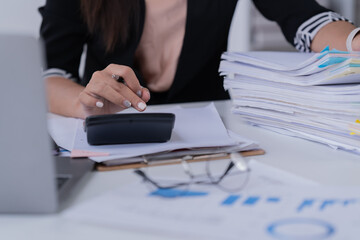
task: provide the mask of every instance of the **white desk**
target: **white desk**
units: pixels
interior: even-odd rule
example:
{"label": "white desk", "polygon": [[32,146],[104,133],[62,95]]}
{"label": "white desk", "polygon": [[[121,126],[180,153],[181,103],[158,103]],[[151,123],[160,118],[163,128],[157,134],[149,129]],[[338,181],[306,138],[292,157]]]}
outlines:
{"label": "white desk", "polygon": [[[319,182],[323,184],[340,185],[355,185],[360,186],[360,156],[341,151],[334,150],[326,146],[308,141],[300,139],[285,136],[245,124],[241,120],[238,116],[232,115],[230,112],[231,101],[220,101],[215,104],[225,124],[228,128],[249,138],[258,141],[263,149],[267,152],[265,155],[252,157],[273,166]],[[58,213],[53,215],[0,215],[0,238],[8,240],[15,239],[35,239],[39,240],[60,239],[85,239],[89,240],[110,239],[169,239],[168,237],[132,232],[105,227],[71,222],[62,219]],[[70,200],[70,204],[77,204],[108,191],[138,180],[138,177],[133,174],[131,170],[120,170],[122,171],[102,172],[94,172],[78,185]],[[203,104],[205,103],[197,103],[195,104],[184,104],[188,106]],[[168,167],[164,167],[165,172]]]}

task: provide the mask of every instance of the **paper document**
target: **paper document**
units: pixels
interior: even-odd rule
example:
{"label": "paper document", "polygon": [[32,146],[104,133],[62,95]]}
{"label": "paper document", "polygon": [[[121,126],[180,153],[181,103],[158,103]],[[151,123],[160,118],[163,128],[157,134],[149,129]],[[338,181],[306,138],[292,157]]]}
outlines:
{"label": "paper document", "polygon": [[220,65],[220,69],[221,75],[236,75],[267,80],[275,82],[286,83],[290,83],[295,85],[304,86],[331,84],[360,83],[360,54],[343,52],[333,50],[315,54],[287,52],[256,52],[234,53],[224,53],[222,57],[223,60]]}
{"label": "paper document", "polygon": [[74,142],[75,136],[76,131],[78,123],[78,122],[82,120],[66,117],[50,113],[48,113],[48,127],[49,133],[58,146],[68,150],[71,150]]}
{"label": "paper document", "polygon": [[224,53],[220,71],[225,77],[224,88],[229,90],[233,103],[232,112],[241,116],[251,124],[280,133],[322,143],[336,149],[340,149],[360,154],[360,137],[356,128],[356,121],[360,116],[360,53],[351,53],[325,49],[322,53],[270,52]]}
{"label": "paper document", "polygon": [[355,187],[351,188],[343,187],[322,187],[307,180],[257,162],[251,162],[250,166],[252,171],[248,185],[243,191],[232,193],[224,192],[213,186],[195,186],[191,187],[188,194],[182,197],[166,198],[152,194],[144,184],[140,183],[114,191],[74,207],[65,212],[63,216],[67,219],[79,221],[86,223],[123,229],[135,229],[139,232],[151,233],[164,235],[168,237],[192,239],[245,239],[308,239],[353,239],[360,235],[360,217],[358,213],[360,209],[360,189]]}
{"label": "paper document", "polygon": [[[116,159],[117,163],[128,163],[140,161],[136,157],[142,158],[143,155],[156,154],[160,154],[164,157],[171,157],[177,154],[207,154],[221,152],[243,151],[257,149],[258,145],[253,141],[237,136],[233,133],[228,133],[213,103],[204,107],[184,108],[177,106],[162,108],[157,107],[153,108],[151,106],[145,111],[148,113],[155,112],[174,113],[176,117],[175,123],[171,138],[168,142],[162,143],[130,144],[107,145],[99,146],[92,146],[87,143],[86,133],[83,127],[83,121],[73,119],[71,130],[76,124],[76,130],[75,134],[66,134],[73,136],[65,141],[65,134],[57,134],[62,137],[54,136],[54,139],[62,140],[60,144],[67,146],[72,152],[72,156],[89,156],[93,161],[101,162]],[[63,123],[69,125],[69,119],[61,117],[56,122],[53,118],[50,125],[55,127],[56,123],[61,125]],[[54,134],[62,131],[50,131]],[[175,154],[171,152],[177,150]]]}

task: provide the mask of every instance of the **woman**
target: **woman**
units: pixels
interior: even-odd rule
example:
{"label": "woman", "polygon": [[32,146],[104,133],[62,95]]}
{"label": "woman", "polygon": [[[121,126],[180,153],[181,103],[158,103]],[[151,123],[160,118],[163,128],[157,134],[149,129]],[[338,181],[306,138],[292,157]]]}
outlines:
{"label": "woman", "polygon": [[[48,68],[45,72],[47,84],[50,111],[61,115],[83,118],[90,115],[112,113],[131,107],[141,111],[145,110],[147,104],[168,103],[225,99],[229,97],[222,87],[223,81],[217,72],[222,52],[226,51],[229,29],[237,0],[78,0],[47,0],[46,5],[40,9],[43,19],[41,30],[41,35],[45,42]],[[355,26],[339,15],[317,4],[315,0],[252,0],[257,8],[269,19],[278,23],[288,41],[301,51],[321,51],[326,45],[341,50],[346,50],[346,41],[350,33],[356,34]],[[84,76],[80,78],[78,72],[82,52],[86,44],[86,56]],[[360,50],[360,36],[351,37],[353,50]]]}

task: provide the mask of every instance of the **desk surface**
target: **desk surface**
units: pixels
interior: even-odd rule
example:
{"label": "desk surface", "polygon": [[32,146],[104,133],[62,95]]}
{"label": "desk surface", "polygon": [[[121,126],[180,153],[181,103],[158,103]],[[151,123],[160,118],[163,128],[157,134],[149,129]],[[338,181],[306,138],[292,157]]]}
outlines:
{"label": "desk surface", "polygon": [[[275,167],[315,181],[322,184],[335,185],[347,185],[360,186],[360,156],[342,151],[338,151],[330,148],[324,145],[282,135],[243,123],[240,117],[230,113],[231,101],[217,101],[215,104],[227,128],[248,138],[258,141],[260,145],[267,153],[262,156],[254,156],[253,158]],[[127,231],[99,226],[88,225],[81,223],[69,222],[60,217],[60,213],[51,215],[0,215],[0,235],[1,239],[35,239],[39,240],[58,239],[117,239],[169,239],[167,237]],[[93,172],[77,186],[69,201],[69,205],[77,204],[106,192],[139,180],[131,170],[120,170],[122,171],[98,172]],[[194,103],[190,104],[183,104],[186,106],[197,106],[205,104],[203,103]],[[167,167],[163,167],[165,172]]]}

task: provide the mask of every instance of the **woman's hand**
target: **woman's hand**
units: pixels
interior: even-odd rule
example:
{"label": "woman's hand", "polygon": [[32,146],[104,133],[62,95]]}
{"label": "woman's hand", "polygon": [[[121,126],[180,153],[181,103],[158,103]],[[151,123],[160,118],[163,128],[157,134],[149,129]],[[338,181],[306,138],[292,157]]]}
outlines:
{"label": "woman's hand", "polygon": [[146,102],[148,102],[150,98],[150,94],[148,90],[140,85],[138,80],[133,70],[129,67],[122,65],[111,64],[101,71],[94,72],[90,81],[80,94],[78,99],[82,109],[84,117],[92,115],[106,114],[113,113],[132,107],[140,111],[144,111],[146,107]]}

